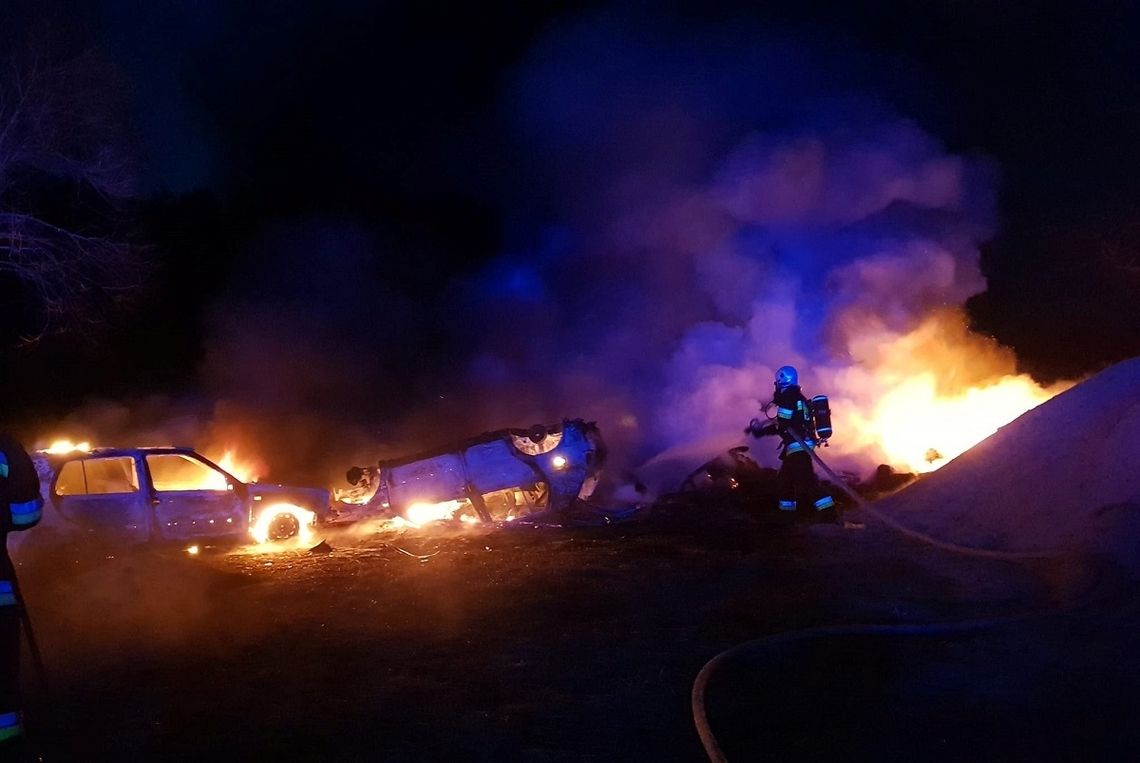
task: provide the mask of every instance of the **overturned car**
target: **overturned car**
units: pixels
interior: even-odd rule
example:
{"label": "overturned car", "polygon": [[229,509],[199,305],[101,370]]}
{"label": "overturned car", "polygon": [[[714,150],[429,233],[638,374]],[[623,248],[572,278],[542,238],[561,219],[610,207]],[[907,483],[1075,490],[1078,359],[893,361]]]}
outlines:
{"label": "overturned car", "polygon": [[307,536],[319,513],[328,508],[328,490],[245,483],[189,447],[146,447],[142,448],[105,448],[56,454],[41,450],[32,455],[49,503],[64,522],[90,539],[123,544],[152,542],[245,541],[269,542]]}
{"label": "overturned car", "polygon": [[408,457],[379,461],[375,466],[353,467],[346,476],[351,488],[334,491],[336,500],[330,521],[389,515],[416,525],[437,521],[483,522],[510,521],[541,512],[562,512],[593,494],[599,480],[606,450],[596,424],[579,420],[565,420],[556,425],[498,430]]}

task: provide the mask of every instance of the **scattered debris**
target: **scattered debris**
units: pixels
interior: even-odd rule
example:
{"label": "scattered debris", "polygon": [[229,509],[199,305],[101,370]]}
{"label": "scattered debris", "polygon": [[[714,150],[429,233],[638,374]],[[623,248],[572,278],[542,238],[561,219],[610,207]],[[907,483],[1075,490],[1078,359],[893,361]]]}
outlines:
{"label": "scattered debris", "polygon": [[416,554],[397,546],[392,547],[398,552],[409,557],[416,559],[422,563],[426,563],[431,558],[441,553],[439,550],[429,554]]}
{"label": "scattered debris", "polygon": [[314,554],[330,554],[335,549],[325,540],[323,540],[315,546],[309,549],[309,553]]}

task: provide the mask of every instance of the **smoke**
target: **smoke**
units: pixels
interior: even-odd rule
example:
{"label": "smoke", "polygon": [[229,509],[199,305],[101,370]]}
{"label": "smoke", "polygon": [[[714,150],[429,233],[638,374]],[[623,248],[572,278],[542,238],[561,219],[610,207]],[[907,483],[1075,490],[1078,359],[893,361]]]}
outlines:
{"label": "smoke", "polygon": [[917,374],[930,375],[940,395],[1000,382],[1017,371],[1011,352],[967,331],[963,303],[986,286],[978,265],[978,246],[994,233],[996,172],[986,159],[952,152],[904,111],[916,83],[897,76],[898,62],[878,59],[844,42],[772,29],[672,25],[609,12],[550,29],[503,79],[496,111],[455,137],[451,191],[482,199],[502,220],[503,248],[490,262],[472,264],[441,290],[423,275],[449,259],[436,238],[395,236],[370,220],[298,218],[263,228],[214,309],[201,382],[207,404],[197,404],[198,436],[244,442],[278,474],[332,482],[350,465],[408,453],[486,430],[577,417],[599,421],[617,471],[662,469],[662,484],[728,447],[745,442],[741,429],[770,396],[774,368],[797,365],[805,392],[832,396],[838,466],[863,470],[891,460],[875,422],[880,402]]}
{"label": "smoke", "polygon": [[784,363],[799,366],[805,391],[829,393],[835,401],[839,460],[855,469],[889,460],[855,426],[892,384],[918,370],[932,372],[948,386],[981,383],[1015,372],[1011,353],[965,330],[963,301],[986,287],[978,265],[978,246],[993,233],[995,172],[985,159],[950,153],[933,135],[886,103],[880,63],[849,48],[770,32],[648,28],[607,14],[551,33],[519,67],[504,98],[517,148],[534,164],[528,218],[516,245],[467,290],[472,310],[480,314],[479,351],[466,370],[489,416],[503,416],[516,401],[541,397],[548,411],[595,417],[630,466],[710,455],[742,441],[741,429],[771,395],[772,371]]}

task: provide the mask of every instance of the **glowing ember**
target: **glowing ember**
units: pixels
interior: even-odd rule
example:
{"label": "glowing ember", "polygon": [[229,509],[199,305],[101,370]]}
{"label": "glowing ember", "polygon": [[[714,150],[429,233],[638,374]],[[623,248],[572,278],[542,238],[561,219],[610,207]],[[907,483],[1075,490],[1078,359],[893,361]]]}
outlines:
{"label": "glowing ember", "polygon": [[92,448],[89,442],[82,442],[74,443],[70,440],[66,439],[60,439],[52,442],[51,444],[44,452],[51,454],[65,454],[78,451],[81,452],[90,452]]}
{"label": "glowing ember", "polygon": [[200,551],[199,545],[192,545],[186,548],[187,554],[192,555],[198,555]]}
{"label": "glowing ember", "polygon": [[463,501],[451,500],[438,503],[416,503],[409,505],[404,514],[408,521],[414,525],[419,526],[434,521],[440,521],[452,519],[454,515],[463,505]]}
{"label": "glowing ember", "polygon": [[311,542],[313,534],[312,527],[315,520],[314,512],[292,504],[281,503],[272,505],[262,510],[250,531],[251,535],[257,543],[262,544],[272,541],[285,540],[293,540],[300,545]]}

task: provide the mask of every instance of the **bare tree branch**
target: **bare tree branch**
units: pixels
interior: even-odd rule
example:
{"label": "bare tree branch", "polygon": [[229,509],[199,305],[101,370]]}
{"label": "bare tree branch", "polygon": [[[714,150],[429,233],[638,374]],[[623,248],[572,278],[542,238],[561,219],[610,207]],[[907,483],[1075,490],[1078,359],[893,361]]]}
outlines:
{"label": "bare tree branch", "polygon": [[37,298],[43,316],[44,332],[81,328],[97,322],[111,304],[141,285],[139,251],[116,234],[113,223],[123,200],[133,191],[133,174],[126,158],[123,101],[113,69],[93,51],[55,60],[49,56],[50,45],[39,41],[11,48],[0,70],[0,273],[12,274]]}

